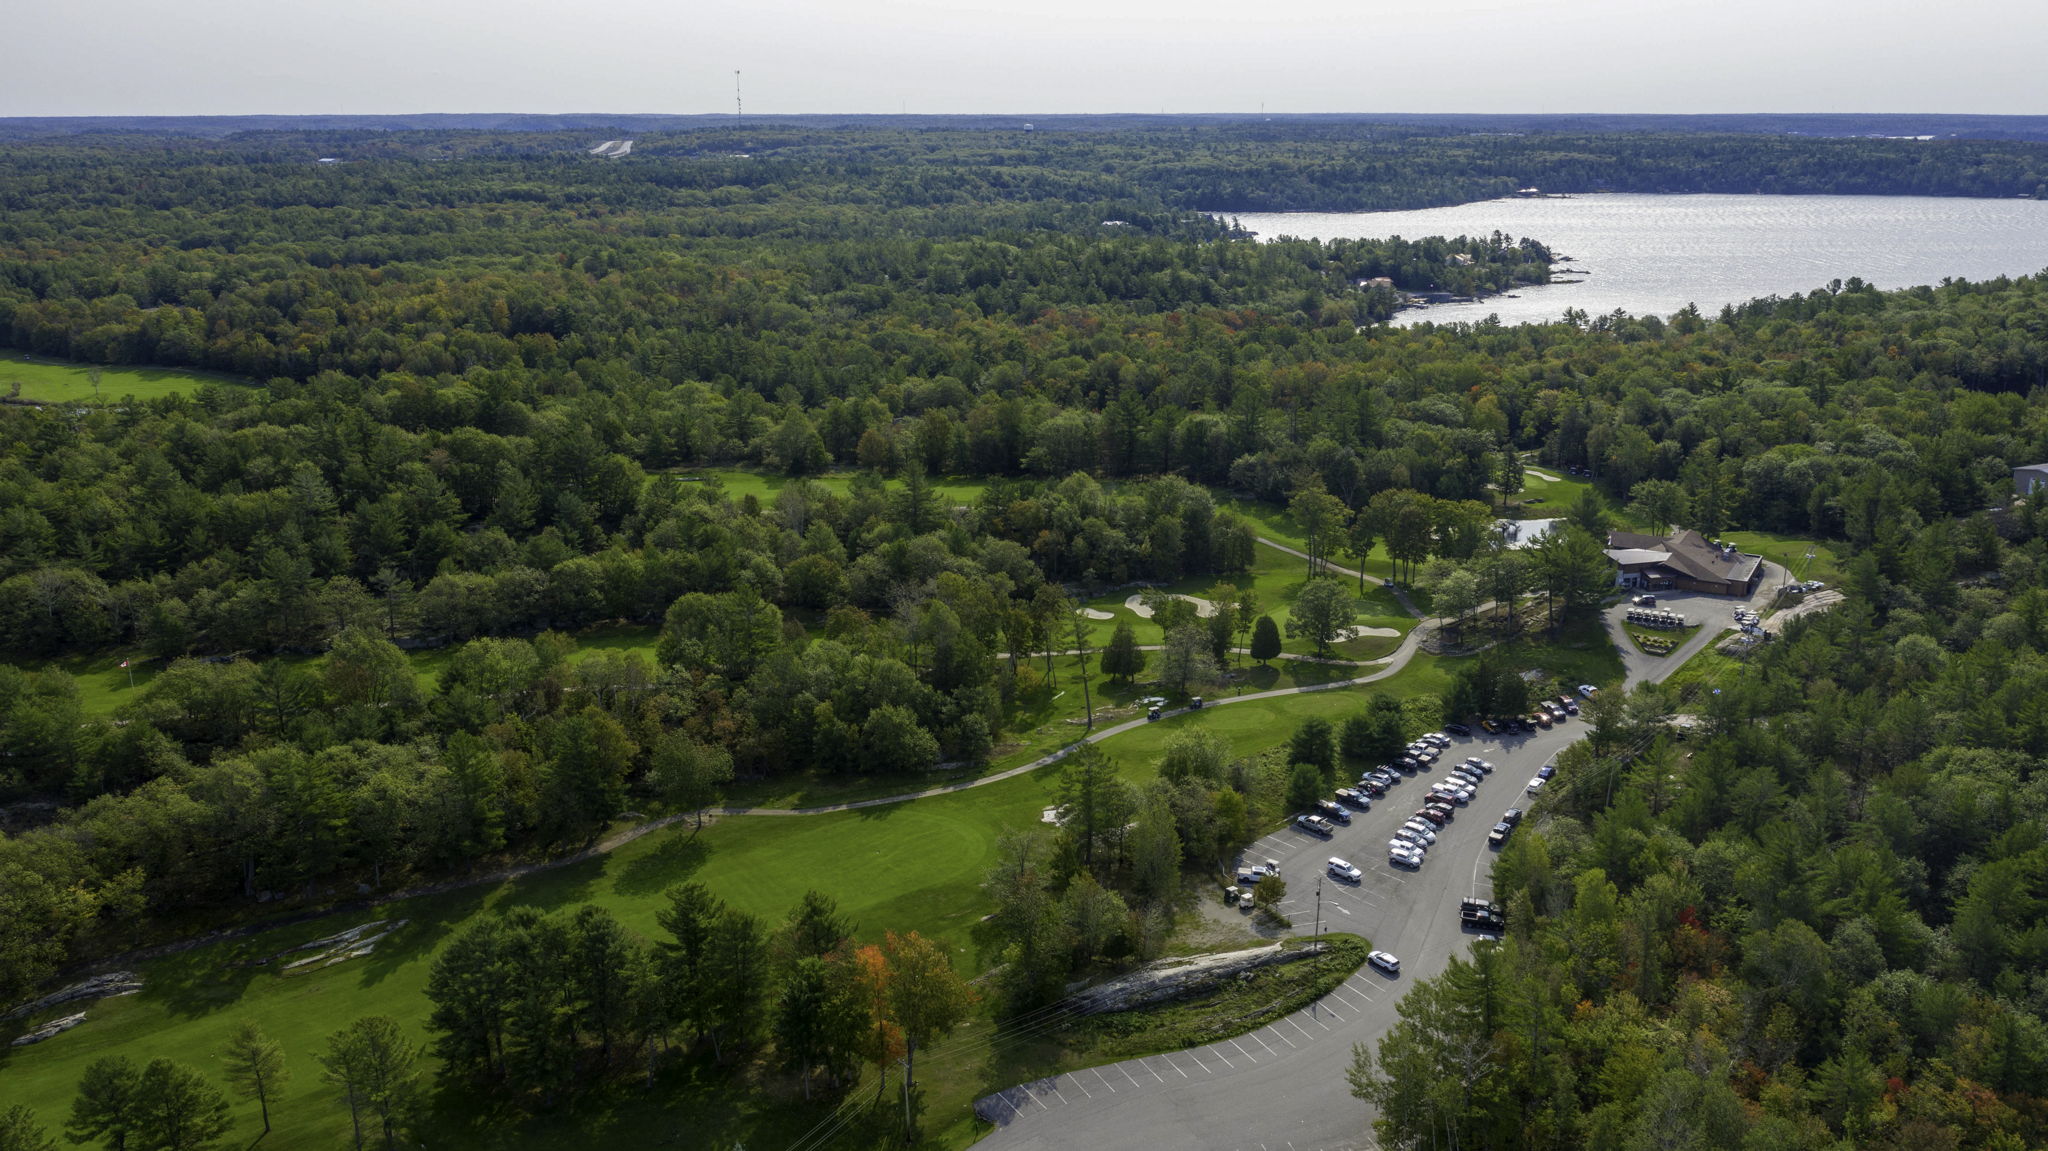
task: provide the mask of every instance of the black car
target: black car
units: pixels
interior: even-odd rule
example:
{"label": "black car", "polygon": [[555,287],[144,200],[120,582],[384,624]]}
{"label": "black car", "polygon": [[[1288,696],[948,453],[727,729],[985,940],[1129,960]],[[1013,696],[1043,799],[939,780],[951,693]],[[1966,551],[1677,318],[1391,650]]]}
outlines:
{"label": "black car", "polygon": [[1501,818],[1501,822],[1507,825],[1512,826],[1516,825],[1521,821],[1523,814],[1522,809],[1508,809]]}
{"label": "black car", "polygon": [[1467,725],[1460,723],[1449,723],[1444,725],[1444,731],[1449,734],[1462,737],[1467,737],[1471,736],[1471,730]]}

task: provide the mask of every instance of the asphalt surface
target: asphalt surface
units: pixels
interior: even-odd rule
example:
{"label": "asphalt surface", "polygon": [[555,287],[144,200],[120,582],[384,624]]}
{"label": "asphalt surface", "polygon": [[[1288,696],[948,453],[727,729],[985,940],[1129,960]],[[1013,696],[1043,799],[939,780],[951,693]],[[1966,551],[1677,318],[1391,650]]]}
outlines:
{"label": "asphalt surface", "polygon": [[[1459,900],[1468,895],[1490,898],[1493,851],[1485,838],[1503,810],[1541,805],[1525,788],[1540,767],[1589,730],[1581,717],[1529,735],[1455,737],[1435,766],[1409,776],[1327,839],[1288,826],[1250,845],[1239,863],[1277,859],[1290,890],[1281,907],[1299,933],[1314,929],[1319,876],[1324,930],[1353,932],[1402,959],[1399,977],[1364,968],[1328,997],[1276,1024],[1208,1047],[1133,1060],[1022,1085],[982,1102],[981,1111],[999,1126],[976,1147],[1010,1151],[1154,1147],[1306,1151],[1374,1148],[1369,1107],[1350,1097],[1344,1075],[1354,1043],[1374,1044],[1398,1019],[1396,1005],[1405,982],[1435,976],[1485,932],[1470,930],[1459,920]],[[1442,830],[1419,870],[1391,866],[1386,848],[1394,830],[1420,807],[1430,782],[1470,755],[1495,764],[1475,798]],[[1639,653],[1621,631],[1626,604],[1607,609],[1607,624],[1624,660],[1626,684],[1663,680],[1733,623],[1734,598],[1679,593],[1659,596],[1659,603],[1703,624],[1699,633],[1668,657]],[[1324,864],[1332,856],[1342,857],[1365,872],[1356,886],[1327,878]],[[1765,608],[1785,574],[1769,564],[1765,579],[1746,606]],[[1211,898],[1204,909],[1218,917],[1239,916]]]}
{"label": "asphalt surface", "polygon": [[[1324,930],[1355,932],[1402,959],[1401,975],[1385,976],[1368,966],[1318,1004],[1252,1034],[1205,1047],[1062,1075],[1004,1093],[997,1130],[976,1146],[1007,1151],[1139,1147],[1284,1149],[1372,1147],[1368,1110],[1349,1096],[1344,1076],[1353,1043],[1372,1043],[1396,1021],[1396,1000],[1406,982],[1440,974],[1451,956],[1486,934],[1465,929],[1457,905],[1466,894],[1489,897],[1492,851],[1485,838],[1502,811],[1531,802],[1523,788],[1537,769],[1587,730],[1577,718],[1527,737],[1455,739],[1434,768],[1414,773],[1326,839],[1290,827],[1256,841],[1244,854],[1246,861],[1278,860],[1290,891],[1282,907],[1299,932],[1313,930],[1317,877],[1321,875]],[[1442,830],[1419,870],[1390,866],[1386,848],[1394,830],[1420,807],[1431,780],[1474,754],[1496,765],[1470,805]],[[1357,885],[1340,883],[1323,874],[1330,856],[1343,857],[1366,873]]]}

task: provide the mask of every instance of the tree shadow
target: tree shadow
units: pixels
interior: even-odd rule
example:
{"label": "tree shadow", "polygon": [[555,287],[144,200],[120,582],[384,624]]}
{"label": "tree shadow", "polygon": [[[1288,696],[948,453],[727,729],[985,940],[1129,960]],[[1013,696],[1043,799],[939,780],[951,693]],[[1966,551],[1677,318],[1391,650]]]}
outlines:
{"label": "tree shadow", "polygon": [[636,858],[622,867],[613,882],[613,890],[621,895],[640,896],[657,894],[672,885],[686,880],[703,866],[712,853],[709,842],[693,832],[689,834],[671,834],[654,850]]}

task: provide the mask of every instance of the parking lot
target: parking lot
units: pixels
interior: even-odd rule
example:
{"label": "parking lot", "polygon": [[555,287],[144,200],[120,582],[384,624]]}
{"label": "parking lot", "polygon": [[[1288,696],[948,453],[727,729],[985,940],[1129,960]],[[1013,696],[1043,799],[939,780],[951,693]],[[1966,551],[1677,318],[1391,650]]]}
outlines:
{"label": "parking lot", "polygon": [[[1289,888],[1280,909],[1300,934],[1314,929],[1319,881],[1323,930],[1357,933],[1402,959],[1399,976],[1362,968],[1326,999],[1252,1034],[1199,1048],[1096,1068],[1022,1085],[986,1103],[999,1127],[979,1146],[1026,1149],[1124,1147],[1362,1148],[1371,1145],[1360,1109],[1330,1105],[1355,1042],[1373,1041],[1396,1021],[1395,1005],[1406,983],[1436,975],[1474,939],[1490,935],[1460,921],[1460,898],[1491,895],[1489,831],[1504,810],[1542,802],[1523,790],[1535,771],[1585,732],[1584,721],[1575,717],[1553,728],[1524,735],[1455,737],[1436,764],[1407,776],[1326,839],[1290,825],[1258,839],[1235,862],[1243,867],[1275,859]],[[1497,767],[1440,833],[1418,870],[1389,865],[1387,842],[1448,767],[1474,755]],[[1254,914],[1222,906],[1219,887],[1200,899],[1206,915],[1248,926]],[[1331,856],[1343,857],[1364,873],[1356,884],[1338,882],[1324,873]]]}

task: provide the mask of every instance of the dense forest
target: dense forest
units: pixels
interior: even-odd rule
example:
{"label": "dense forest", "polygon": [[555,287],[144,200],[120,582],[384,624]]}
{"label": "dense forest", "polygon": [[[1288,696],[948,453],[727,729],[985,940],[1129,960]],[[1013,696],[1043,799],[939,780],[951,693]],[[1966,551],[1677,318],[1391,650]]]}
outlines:
{"label": "dense forest", "polygon": [[[1545,279],[1553,255],[1538,236],[1258,243],[1229,224],[1229,210],[1419,206],[1515,189],[2043,195],[2048,146],[1677,134],[1501,136],[1410,127],[1240,124],[1106,133],[748,127],[657,133],[614,162],[536,132],[251,132],[216,141],[88,135],[0,151],[0,340],[40,356],[233,372],[185,397],[0,408],[0,658],[0,798],[49,804],[36,826],[0,839],[0,1001],[181,915],[217,920],[580,845],[634,803],[691,812],[741,775],[901,776],[988,759],[1037,656],[1087,644],[1075,599],[1114,586],[1230,576],[1253,566],[1256,530],[1225,495],[1293,506],[1312,552],[1467,570],[1500,598],[1598,602],[1598,546],[1578,530],[1533,563],[1503,562],[1484,529],[1524,457],[1589,473],[1595,490],[1570,516],[1786,532],[1841,544],[1854,608],[1793,635],[1708,704],[1658,696],[1608,708],[1554,815],[1500,859],[1510,938],[1415,997],[1417,1019],[1357,1075],[1382,1104],[1387,1142],[1612,1146],[1697,1107],[1715,1146],[1820,1147],[1829,1138],[1995,1148],[2037,1142],[2043,1030],[2030,769],[2048,730],[2038,708],[2046,524],[2007,503],[2013,466],[2048,459],[2048,276],[1880,292],[1855,279],[1705,315],[1581,317],[1545,326],[1388,326],[1402,291],[1488,292]],[[1180,876],[1278,812],[1287,772],[1399,740],[1398,721],[1365,707],[1356,728],[1312,732],[1264,768],[1190,741],[1146,790],[1072,774],[1102,820],[1055,842],[1015,840],[988,892],[1010,945],[1000,1004],[1037,1005],[1097,957],[1152,954]],[[92,716],[55,658],[119,650],[164,666],[115,716]],[[1255,606],[1167,622],[1161,665],[1214,667],[1258,627]],[[613,620],[650,629],[655,652],[570,656],[575,630]],[[774,499],[730,492],[700,469],[740,464],[789,477]],[[519,1074],[472,1035],[457,1062],[481,1081]],[[1665,743],[1657,716],[1707,709],[1703,742]],[[533,919],[491,945],[533,951],[572,926]],[[804,979],[855,979],[851,956],[818,946]],[[431,687],[406,662],[422,647],[450,652]],[[973,478],[973,497],[942,497],[942,477]]]}
{"label": "dense forest", "polygon": [[[2048,924],[2043,918],[2042,756],[2048,749],[2043,689],[2048,670],[2048,554],[2035,531],[1974,533],[1938,518],[1895,546],[1875,544],[1856,559],[1849,607],[1805,622],[1745,665],[1677,690],[1646,689],[1602,711],[1592,738],[1560,758],[1560,789],[1537,833],[1513,839],[1495,865],[1495,895],[1508,906],[1508,935],[1404,998],[1401,1023],[1352,1069],[1357,1093],[1378,1103],[1383,1146],[2016,1148],[2048,1139],[2041,1081],[2048,1059]],[[1699,716],[1692,738],[1674,739],[1663,719],[1681,712]]]}

